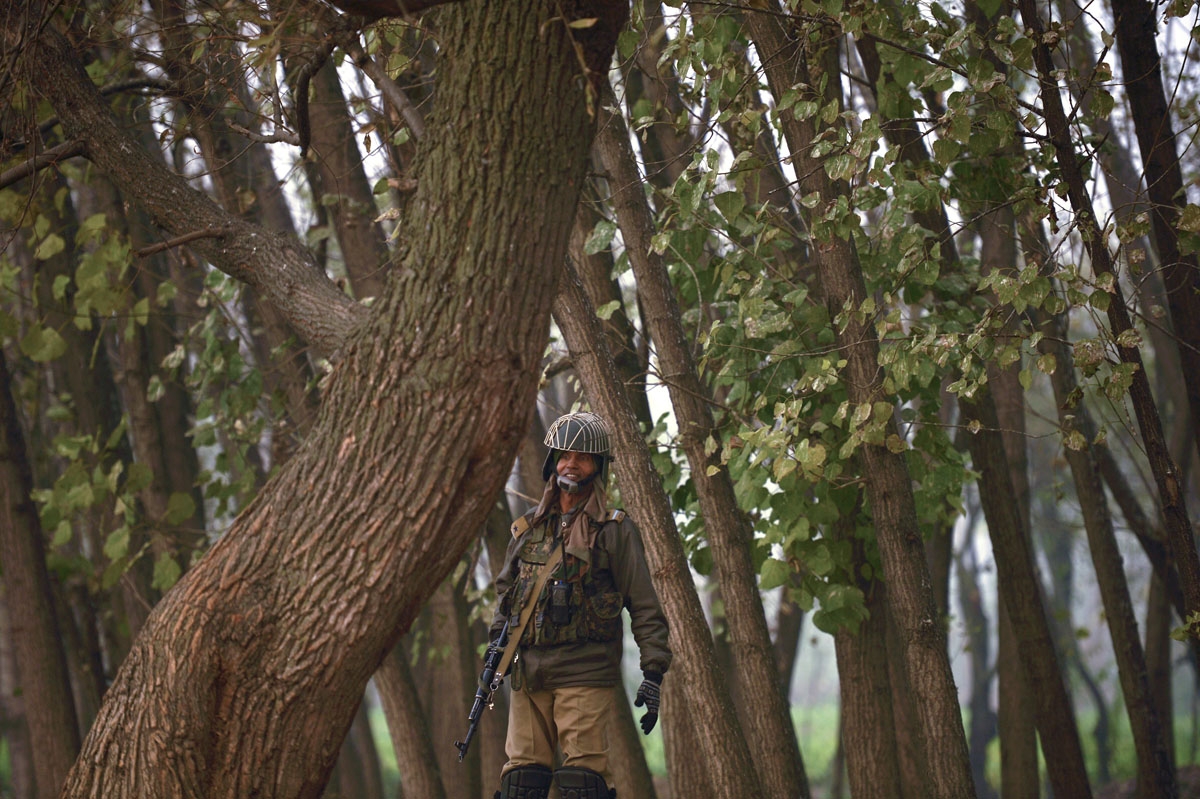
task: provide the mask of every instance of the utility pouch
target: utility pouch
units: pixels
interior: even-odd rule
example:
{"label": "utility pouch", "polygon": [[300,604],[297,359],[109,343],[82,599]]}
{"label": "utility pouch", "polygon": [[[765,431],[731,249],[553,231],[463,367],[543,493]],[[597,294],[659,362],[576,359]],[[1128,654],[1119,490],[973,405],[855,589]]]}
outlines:
{"label": "utility pouch", "polygon": [[557,627],[563,627],[569,623],[571,614],[570,601],[572,588],[570,583],[561,579],[557,579],[551,582],[549,597],[548,612],[550,622]]}

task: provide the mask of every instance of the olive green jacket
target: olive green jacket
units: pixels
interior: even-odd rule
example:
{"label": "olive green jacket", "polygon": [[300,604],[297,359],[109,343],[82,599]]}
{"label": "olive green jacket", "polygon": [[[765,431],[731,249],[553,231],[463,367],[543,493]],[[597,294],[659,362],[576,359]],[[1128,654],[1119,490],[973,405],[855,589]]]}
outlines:
{"label": "olive green jacket", "polygon": [[[623,647],[620,611],[628,608],[633,636],[640,651],[640,669],[665,673],[673,657],[668,645],[668,624],[651,581],[640,534],[631,520],[621,511],[613,511],[600,527],[591,552],[591,563],[586,565],[568,554],[547,581],[525,631],[512,672],[512,686],[532,690],[584,685],[602,686],[618,684]],[[564,520],[555,510],[536,526],[530,526],[532,511],[516,521],[503,568],[496,580],[497,594],[501,599],[491,625],[492,641],[497,638],[506,619],[516,629],[521,608],[529,599],[539,569],[559,543]],[[564,625],[555,625],[547,608],[551,585],[558,578],[569,583],[570,620]]]}

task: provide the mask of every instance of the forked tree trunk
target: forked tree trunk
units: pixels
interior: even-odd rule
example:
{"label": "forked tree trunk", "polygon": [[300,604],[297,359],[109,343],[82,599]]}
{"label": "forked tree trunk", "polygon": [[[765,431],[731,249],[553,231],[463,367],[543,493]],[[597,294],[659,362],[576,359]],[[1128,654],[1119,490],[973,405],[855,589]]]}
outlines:
{"label": "forked tree trunk", "polygon": [[[293,291],[327,299],[326,318],[305,330],[312,340],[336,346],[347,317],[364,320],[343,343],[318,422],[309,438],[205,557],[156,608],[110,689],[63,795],[315,797],[320,794],[370,674],[474,536],[500,488],[531,411],[555,283],[566,246],[591,133],[575,43],[595,70],[606,65],[626,8],[620,3],[594,3],[580,9],[598,21],[585,31],[568,27],[557,2],[531,4],[466,3],[441,16],[442,84],[407,239],[412,245],[387,293],[369,311],[336,318],[347,310],[319,281],[270,290],[299,322]],[[84,139],[88,153],[111,171],[123,190],[162,213],[174,196],[215,214],[162,170],[132,176],[121,156],[133,147],[113,125],[66,41],[50,25],[26,44],[38,52],[43,89],[70,135]],[[278,240],[222,216],[223,247],[256,246],[237,237],[239,229],[269,250]],[[233,273],[250,267],[229,261],[218,246],[212,250]],[[293,258],[270,267],[278,277]]]}

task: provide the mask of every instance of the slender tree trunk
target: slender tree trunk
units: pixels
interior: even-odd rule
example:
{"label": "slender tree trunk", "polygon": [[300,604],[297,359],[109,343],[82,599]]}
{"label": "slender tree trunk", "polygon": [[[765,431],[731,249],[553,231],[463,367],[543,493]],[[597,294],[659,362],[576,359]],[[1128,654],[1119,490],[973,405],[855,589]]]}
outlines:
{"label": "slender tree trunk", "polygon": [[470,645],[468,622],[470,609],[466,601],[462,577],[444,581],[424,608],[411,637],[414,641],[420,641],[414,673],[433,744],[433,749],[447,797],[474,797],[480,794],[482,784],[496,781],[498,774],[482,774],[477,757],[468,764],[457,763],[458,750],[449,744],[464,735],[463,720],[467,718],[477,685],[479,661]]}
{"label": "slender tree trunk", "polygon": [[1166,752],[1172,767],[1176,767],[1176,742],[1174,726],[1174,708],[1173,697],[1170,630],[1172,626],[1171,608],[1162,581],[1155,576],[1151,578],[1148,601],[1146,633],[1146,670],[1154,707],[1161,724]]}
{"label": "slender tree trunk", "polygon": [[[861,569],[854,569],[866,599],[868,616],[856,633],[842,628],[834,636],[837,658],[841,704],[841,745],[844,749],[846,770],[852,796],[882,799],[900,799],[902,782],[897,752],[897,740],[893,733],[895,725],[888,672],[887,613],[883,584],[863,580]],[[860,544],[857,548],[855,564],[865,563]]]}
{"label": "slender tree trunk", "polygon": [[331,60],[314,75],[312,82],[314,97],[309,107],[312,135],[311,147],[320,181],[313,194],[326,198],[347,274],[356,298],[378,296],[382,291],[389,263],[389,252],[381,230],[375,220],[378,215],[373,192],[367,178],[337,74],[335,62]]}
{"label": "slender tree trunk", "polygon": [[0,560],[5,588],[5,604],[8,610],[32,750],[37,796],[44,799],[56,798],[81,746],[66,664],[54,609],[41,526],[33,501],[31,474],[11,388],[12,382],[4,355],[0,352],[0,541]]}
{"label": "slender tree trunk", "polygon": [[[1154,475],[1164,516],[1171,555],[1179,571],[1188,613],[1200,613],[1200,563],[1176,466],[1170,456],[1137,344],[1138,337],[1132,325],[1119,280],[1113,281],[1106,313],[1120,361],[1133,367],[1130,395],[1149,464]],[[1096,273],[1117,275],[1106,237],[1100,228],[1088,195],[1080,161],[1072,142],[1068,121],[1053,73],[1053,65],[1035,0],[1018,0],[1025,27],[1034,32],[1034,59],[1038,71],[1045,118],[1071,204],[1081,222],[1083,240]],[[1191,630],[1189,635],[1200,638],[1200,631]]]}
{"label": "slender tree trunk", "polygon": [[610,113],[601,118],[596,145],[612,188],[612,200],[642,298],[645,322],[657,350],[660,376],[668,387],[679,426],[679,438],[691,468],[691,477],[698,495],[728,623],[727,627],[743,706],[754,708],[744,721],[767,795],[780,798],[810,795],[802,759],[773,652],[751,553],[753,537],[749,521],[739,507],[728,470],[721,461],[710,404],[711,392],[701,383],[682,326],[679,306],[665,263],[650,246],[654,225],[634,160],[623,118]]}
{"label": "slender tree trunk", "polygon": [[[668,688],[695,713],[704,708],[703,722],[692,716],[696,747],[692,751],[693,762],[707,774],[710,795],[722,799],[765,796],[748,747],[740,726],[723,675],[716,666],[712,638],[697,595],[668,500],[652,464],[629,400],[614,378],[616,370],[592,308],[570,264],[553,314],[564,336],[592,407],[609,422],[616,456],[614,465],[623,498],[641,530],[656,589],[671,624],[671,647],[678,655],[668,676]],[[672,680],[683,687],[681,691],[669,687]]]}
{"label": "slender tree trunk", "polygon": [[680,119],[690,113],[680,97],[678,77],[670,65],[663,60],[667,40],[666,27],[661,0],[633,0],[641,5],[642,35],[626,75],[631,105],[644,100],[649,106],[656,121],[639,137],[648,181],[659,189],[666,189],[674,184],[689,163],[692,144],[680,130]]}
{"label": "slender tree trunk", "polygon": [[1125,95],[1130,107],[1138,142],[1150,206],[1151,225],[1158,253],[1186,388],[1197,452],[1200,452],[1200,263],[1194,254],[1185,255],[1181,251],[1176,224],[1187,200],[1171,114],[1164,88],[1157,42],[1156,5],[1146,0],[1123,0],[1111,3],[1116,24],[1115,35],[1125,81]]}
{"label": "slender tree trunk", "polygon": [[[947,652],[945,630],[938,622],[908,470],[902,455],[883,446],[864,444],[862,455],[870,511],[875,521],[883,569],[895,620],[901,632],[904,659],[916,698],[927,774],[931,775],[930,796],[964,797],[973,795],[969,756]],[[826,78],[837,74],[836,61],[827,53],[806,51],[810,40],[831,42],[828,30],[787,32],[773,13],[748,13],[747,26],[775,96],[796,85],[820,103],[838,99],[839,81]],[[812,250],[831,319],[847,307],[858,308],[868,295],[852,241],[835,237],[823,224],[814,233],[822,245]],[[872,328],[851,314],[845,327],[838,330],[837,343],[847,360],[844,378],[851,403],[871,407],[885,400],[878,363],[878,341]],[[780,116],[804,195],[815,194],[820,203],[816,211],[833,206],[845,188],[834,185],[807,146],[817,135],[812,122],[785,111]],[[815,88],[824,84],[831,97],[821,96]],[[768,10],[779,10],[776,2]],[[894,420],[888,428],[894,434]]]}
{"label": "slender tree trunk", "polygon": [[[1111,516],[1099,472],[1091,453],[1097,431],[1086,408],[1072,405],[1071,397],[1076,390],[1074,362],[1068,342],[1064,319],[1044,321],[1049,333],[1039,344],[1056,357],[1057,365],[1051,378],[1060,425],[1080,432],[1087,444],[1083,449],[1064,447],[1064,454],[1069,464],[1082,515],[1118,668],[1118,672],[1137,755],[1139,790],[1143,798],[1177,796],[1174,772],[1161,722],[1157,713],[1147,676],[1147,668]],[[1040,311],[1034,311],[1035,319],[1043,316]]]}
{"label": "slender tree trunk", "polygon": [[36,788],[34,777],[33,752],[16,662],[14,639],[4,583],[0,580],[0,741],[6,746],[8,759],[7,779],[0,779],[0,790],[14,799],[36,799]]}
{"label": "slender tree trunk", "polygon": [[969,438],[973,465],[980,473],[980,496],[992,541],[1002,602],[1008,613],[1025,678],[1033,690],[1035,716],[1042,749],[1046,762],[1054,766],[1046,770],[1056,796],[1089,797],[1091,792],[1075,719],[1042,603],[1043,592],[1037,580],[1028,536],[1018,515],[1007,461],[994,408],[987,396],[971,400],[960,399],[964,420],[977,420],[983,426]]}
{"label": "slender tree trunk", "polygon": [[409,663],[405,644],[399,643],[388,652],[374,677],[377,684],[401,779],[402,795],[411,798],[446,799],[446,793],[443,785],[432,738]]}
{"label": "slender tree trunk", "polygon": [[696,717],[703,711],[694,705],[688,693],[686,684],[680,680],[670,680],[664,683],[660,726],[665,718],[674,718],[673,722],[662,729],[664,756],[668,771],[669,797],[706,796],[713,790],[708,774],[708,767],[695,754],[703,746],[699,737],[700,731],[696,724]]}
{"label": "slender tree trunk", "polygon": [[[967,653],[970,659],[971,689],[969,708],[970,716],[968,738],[971,755],[972,772],[977,793],[981,799],[995,797],[996,793],[987,781],[988,745],[997,733],[997,717],[990,704],[991,664],[990,627],[978,578],[978,569],[972,544],[968,541],[957,562],[958,600],[962,621],[967,638]],[[975,529],[971,519],[974,514],[967,514],[967,531]]]}

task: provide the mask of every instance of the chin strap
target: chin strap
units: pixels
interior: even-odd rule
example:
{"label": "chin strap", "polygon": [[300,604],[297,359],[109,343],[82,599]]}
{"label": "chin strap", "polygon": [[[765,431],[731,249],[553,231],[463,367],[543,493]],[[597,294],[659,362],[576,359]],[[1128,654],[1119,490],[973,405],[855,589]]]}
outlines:
{"label": "chin strap", "polygon": [[595,478],[595,473],[584,480],[579,482],[573,481],[568,478],[561,476],[557,477],[557,483],[560,489],[566,493],[572,495],[578,494],[589,485],[590,485]]}

